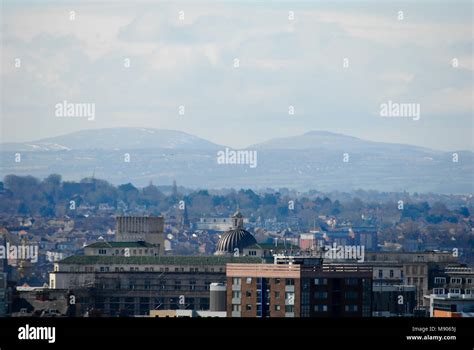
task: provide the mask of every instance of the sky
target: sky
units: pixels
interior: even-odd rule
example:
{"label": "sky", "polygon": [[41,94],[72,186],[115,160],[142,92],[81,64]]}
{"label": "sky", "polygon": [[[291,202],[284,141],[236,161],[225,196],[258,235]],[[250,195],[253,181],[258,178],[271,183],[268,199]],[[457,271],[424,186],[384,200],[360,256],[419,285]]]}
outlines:
{"label": "sky", "polygon": [[[241,148],[273,138],[297,135],[314,130],[325,130],[377,141],[412,144],[447,151],[464,149],[474,151],[473,104],[473,6],[471,1],[307,1],[297,2],[213,1],[209,2],[121,1],[2,1],[1,17],[1,142],[25,142],[85,129],[122,127],[140,127],[181,130],[219,144]],[[389,102],[418,104],[421,118],[385,118],[380,116],[380,105]],[[95,104],[95,118],[57,118],[55,106],[62,102]],[[180,106],[184,106],[184,114],[180,114]]]}

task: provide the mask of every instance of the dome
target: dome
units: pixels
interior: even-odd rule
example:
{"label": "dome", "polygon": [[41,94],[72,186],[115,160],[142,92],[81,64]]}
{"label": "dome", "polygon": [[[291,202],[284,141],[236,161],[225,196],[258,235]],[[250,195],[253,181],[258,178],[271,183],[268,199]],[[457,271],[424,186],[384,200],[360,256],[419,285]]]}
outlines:
{"label": "dome", "polygon": [[250,246],[257,243],[257,242],[253,235],[249,232],[241,228],[235,228],[237,229],[232,229],[224,233],[217,243],[217,248],[216,255],[232,254],[236,248],[239,249],[239,254],[243,254],[242,253],[243,248]]}

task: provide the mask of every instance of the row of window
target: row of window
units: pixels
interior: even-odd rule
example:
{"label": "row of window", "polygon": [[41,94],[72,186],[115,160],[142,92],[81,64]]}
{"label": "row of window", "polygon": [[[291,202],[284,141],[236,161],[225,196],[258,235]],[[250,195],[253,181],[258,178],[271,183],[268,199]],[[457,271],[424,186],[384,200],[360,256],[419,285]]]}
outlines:
{"label": "row of window", "polygon": [[[451,288],[447,289],[441,288],[434,288],[433,291],[434,294],[438,295],[442,295],[447,294],[446,292],[450,293],[451,294],[462,294],[462,290],[459,288]],[[474,289],[465,289],[464,292],[464,294],[469,295],[474,295]]]}
{"label": "row of window", "polygon": [[[324,304],[319,304],[321,305],[315,305],[314,307],[314,311],[317,312],[327,312],[328,310],[328,305]],[[358,305],[345,305],[345,311],[348,312],[356,312],[359,310]],[[285,312],[289,313],[293,313],[295,309],[294,305],[285,305]],[[241,305],[239,304],[233,304],[232,307],[232,311],[239,312],[241,312]],[[254,307],[252,304],[246,304],[245,307],[245,311],[252,311]],[[274,305],[274,311],[281,311],[281,305]]]}
{"label": "row of window", "polygon": [[414,265],[412,266],[407,266],[406,269],[406,273],[409,274],[411,270],[411,275],[423,275],[425,272],[425,266],[423,265],[417,266],[419,265]]}
{"label": "row of window", "polygon": [[[155,250],[151,249],[131,249],[127,248],[127,250],[123,249],[121,251],[117,249],[115,251],[115,255],[117,256],[121,255],[125,256],[127,252],[131,255],[152,255],[156,254]],[[98,249],[98,254],[101,255],[106,255],[107,253],[107,249]]]}
{"label": "row of window", "polygon": [[[395,271],[391,269],[390,271],[389,269],[389,278],[393,278],[395,276],[394,272]],[[383,278],[383,270],[379,269],[378,272],[378,278]],[[403,271],[401,271],[401,278],[403,278]]]}
{"label": "row of window", "polygon": [[[153,272],[155,271],[153,267],[146,267],[142,268],[134,266],[130,266],[128,271],[133,272],[140,272],[138,271],[147,272]],[[110,272],[110,266],[100,266],[99,269],[100,272]],[[85,266],[85,272],[94,272],[94,266]],[[114,272],[125,272],[125,268],[121,267],[115,267]],[[216,269],[212,268],[205,268],[203,272],[216,272]],[[184,268],[178,268],[174,268],[174,272],[186,272]],[[170,268],[160,268],[158,272],[170,272]],[[198,268],[190,268],[188,272],[200,272]],[[77,271],[77,268],[73,266],[70,267],[70,272],[74,272]],[[217,272],[224,272],[224,268],[219,268]]]}
{"label": "row of window", "polygon": [[[290,286],[296,285],[295,284],[295,280],[291,278],[287,278],[289,279],[284,279],[285,281],[285,285]],[[238,277],[234,277],[232,280],[232,284],[235,285],[241,285],[241,282],[242,278]],[[275,285],[280,285],[283,279],[279,278],[274,278],[273,281]],[[243,279],[245,279],[245,283],[247,284],[251,284],[253,280],[253,278],[251,277],[247,277]],[[270,279],[266,278],[265,277],[265,282],[268,286],[270,283]]]}
{"label": "row of window", "polygon": [[[232,298],[235,298],[240,299],[242,295],[243,294],[239,291],[233,291],[232,294]],[[286,292],[285,295],[285,299],[291,299],[294,294],[293,292]],[[280,299],[281,294],[279,291],[275,291],[273,294],[274,298],[276,299]],[[248,290],[245,293],[245,297],[248,298],[252,297],[253,294],[252,291]],[[256,296],[257,294],[257,298],[260,298],[262,294],[261,295],[261,291],[257,291]],[[267,300],[269,296],[267,293]]]}
{"label": "row of window", "polygon": [[[328,279],[326,278],[315,278],[314,281],[314,285],[327,285],[328,283]],[[358,285],[360,279],[356,278],[346,278],[345,280],[345,284],[348,285]],[[294,286],[295,284],[295,279],[289,278],[291,279],[284,279],[285,281],[285,285],[288,286]],[[232,280],[232,284],[235,285],[241,285],[241,282],[242,278],[238,277],[234,277]],[[280,285],[281,283],[281,279],[279,278],[275,278],[274,280],[273,278],[275,285]],[[246,277],[245,280],[246,284],[251,284],[252,282],[252,277]],[[266,279],[267,281],[266,280],[267,286],[270,282],[270,279]]]}
{"label": "row of window", "polygon": [[[290,313],[294,313],[294,305],[285,305],[284,310],[285,308],[285,312]],[[241,305],[239,304],[233,304],[232,307],[232,311],[239,312],[241,312]],[[254,307],[252,304],[246,304],[245,307],[245,311],[252,311]],[[274,311],[281,311],[282,307],[281,305],[274,305]]]}
{"label": "row of window", "polygon": [[412,277],[414,278],[408,277],[407,279],[407,283],[410,284],[423,284],[424,282],[424,278],[422,277]]}
{"label": "row of window", "polygon": [[[449,279],[449,283],[452,284],[463,284],[463,278],[459,277],[452,277]],[[434,282],[436,284],[446,284],[447,278],[445,277],[435,277]],[[474,279],[472,278],[466,278],[464,279],[466,284],[474,284]]]}
{"label": "row of window", "polygon": [[[359,295],[358,292],[354,291],[348,291],[346,292],[345,293],[345,299],[357,299]],[[314,293],[314,298],[317,299],[327,299],[328,297],[328,293],[323,291],[324,292],[318,292]]]}

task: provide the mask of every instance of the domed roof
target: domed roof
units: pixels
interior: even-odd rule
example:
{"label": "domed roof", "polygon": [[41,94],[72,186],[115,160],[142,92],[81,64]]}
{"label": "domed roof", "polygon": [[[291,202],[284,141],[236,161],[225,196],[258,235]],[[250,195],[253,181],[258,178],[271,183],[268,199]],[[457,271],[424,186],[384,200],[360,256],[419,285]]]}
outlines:
{"label": "domed roof", "polygon": [[217,248],[216,255],[222,255],[230,253],[234,253],[235,248],[239,248],[239,254],[242,254],[243,247],[244,248],[257,243],[257,242],[253,235],[247,231],[242,228],[236,228],[228,231],[223,234],[219,240],[217,244]]}

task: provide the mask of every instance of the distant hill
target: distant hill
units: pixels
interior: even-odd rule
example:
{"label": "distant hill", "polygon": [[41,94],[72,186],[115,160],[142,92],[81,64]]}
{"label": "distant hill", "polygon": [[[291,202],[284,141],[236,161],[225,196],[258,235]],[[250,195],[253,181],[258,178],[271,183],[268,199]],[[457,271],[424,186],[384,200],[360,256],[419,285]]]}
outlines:
{"label": "distant hill", "polygon": [[43,139],[31,142],[21,143],[7,143],[0,145],[0,150],[5,151],[49,151],[94,149],[99,150],[116,150],[121,149],[125,150],[138,149],[215,149],[223,147],[195,136],[179,131],[154,129],[150,128],[109,128],[107,129],[100,129],[84,130],[60,136]]}
{"label": "distant hill", "polygon": [[377,142],[364,140],[351,136],[325,131],[311,131],[301,135],[283,138],[275,138],[249,147],[250,149],[273,150],[283,149],[288,150],[317,150],[340,151],[346,152],[355,151],[376,151],[378,152],[407,150],[428,153],[436,153],[436,151],[420,147],[410,145],[387,143]]}
{"label": "distant hill", "polygon": [[[88,130],[27,143],[0,145],[0,173],[2,177],[8,174],[31,175],[42,178],[52,173],[61,174],[65,180],[76,180],[93,175],[116,184],[131,182],[138,186],[147,185],[151,180],[156,184],[171,184],[174,179],[181,185],[191,188],[293,188],[298,190],[347,191],[359,189],[402,192],[473,193],[474,153],[466,151],[443,152],[409,145],[383,143],[364,140],[350,136],[323,131],[313,131],[297,136],[273,139],[248,147],[248,151],[257,151],[257,166],[253,168],[243,164],[217,164],[217,153],[225,147],[179,131],[132,128]],[[14,152],[22,152],[22,162],[16,163],[14,159]],[[124,152],[130,153],[130,163],[124,162]],[[458,153],[459,162],[453,162],[453,152]],[[347,163],[342,158],[346,152]]]}

